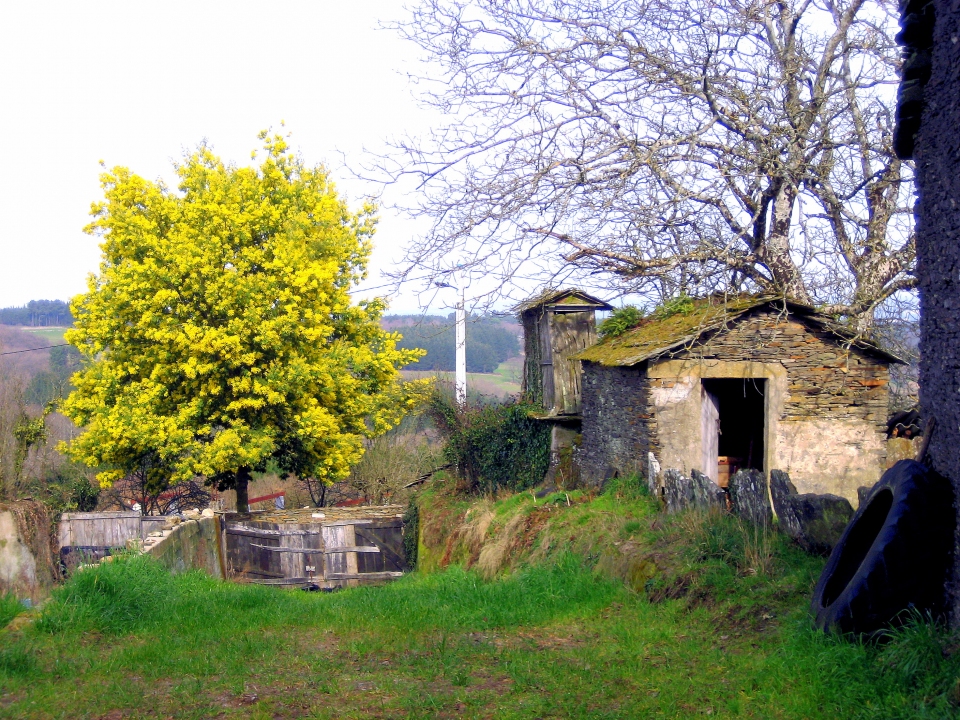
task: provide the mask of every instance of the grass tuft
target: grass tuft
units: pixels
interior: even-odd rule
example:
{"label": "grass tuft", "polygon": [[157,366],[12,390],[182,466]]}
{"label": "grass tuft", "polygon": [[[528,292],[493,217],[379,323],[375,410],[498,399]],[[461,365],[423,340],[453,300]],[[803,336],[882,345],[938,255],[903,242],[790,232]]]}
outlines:
{"label": "grass tuft", "polygon": [[14,618],[26,609],[13,593],[7,593],[0,596],[0,629],[6,627]]}
{"label": "grass tuft", "polygon": [[54,633],[75,632],[93,630],[118,635],[162,622],[168,615],[176,590],[174,578],[161,565],[147,555],[117,555],[112,562],[105,562],[72,575],[63,587],[57,589],[36,625],[39,630]]}

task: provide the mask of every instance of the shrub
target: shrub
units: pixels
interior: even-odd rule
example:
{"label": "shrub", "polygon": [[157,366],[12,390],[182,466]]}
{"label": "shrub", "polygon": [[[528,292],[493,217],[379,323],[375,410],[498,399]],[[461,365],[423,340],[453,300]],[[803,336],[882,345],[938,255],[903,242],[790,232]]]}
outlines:
{"label": "shrub", "polygon": [[434,393],[429,408],[438,428],[446,440],[444,455],[448,462],[455,464],[461,477],[467,484],[470,491],[494,492],[499,489],[524,490],[541,482],[550,465],[550,426],[534,419],[530,415],[538,409],[534,406],[517,402],[459,409],[450,395],[439,390]]}
{"label": "shrub", "polygon": [[644,317],[644,312],[636,307],[630,305],[614,310],[611,316],[602,321],[597,328],[598,334],[601,339],[609,337],[616,337],[623,334],[634,327],[639,324]]}

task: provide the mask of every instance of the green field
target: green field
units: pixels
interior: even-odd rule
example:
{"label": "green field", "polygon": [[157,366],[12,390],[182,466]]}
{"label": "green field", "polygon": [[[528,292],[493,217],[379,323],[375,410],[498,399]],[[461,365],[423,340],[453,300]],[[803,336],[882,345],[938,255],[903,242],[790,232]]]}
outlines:
{"label": "green field", "polygon": [[[467,373],[467,385],[469,394],[475,393],[502,398],[519,394],[521,390],[520,375],[522,368],[522,359],[515,358],[500,364],[494,373]],[[405,379],[438,378],[445,382],[454,382],[454,372],[422,371],[411,371],[405,370],[401,372]]]}
{"label": "green field", "polygon": [[[32,626],[0,634],[0,717],[11,718],[463,718],[852,718],[941,718],[954,716],[960,658],[934,626],[917,622],[879,647],[823,636],[811,629],[806,612],[809,592],[824,562],[789,546],[782,537],[758,532],[720,514],[664,516],[636,491],[622,486],[599,496],[578,491],[539,498],[527,493],[472,503],[431,490],[423,495],[421,555],[432,572],[418,571],[390,585],[324,594],[221,583],[193,573],[174,577],[143,558],[113,562],[74,577]],[[505,550],[492,565],[491,550]]]}
{"label": "green field", "polygon": [[63,327],[20,327],[19,329],[32,334],[49,342],[51,345],[65,342],[64,337],[64,333],[69,328]]}

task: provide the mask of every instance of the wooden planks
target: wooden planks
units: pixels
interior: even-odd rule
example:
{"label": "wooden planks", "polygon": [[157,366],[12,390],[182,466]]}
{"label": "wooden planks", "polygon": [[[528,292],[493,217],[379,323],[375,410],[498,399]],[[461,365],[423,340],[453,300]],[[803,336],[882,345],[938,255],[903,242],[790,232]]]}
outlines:
{"label": "wooden planks", "polygon": [[366,508],[351,508],[349,513],[337,508],[315,513],[257,513],[223,518],[223,537],[229,577],[267,584],[290,586],[316,584],[326,588],[397,578],[407,569],[402,546],[402,520],[391,506],[386,513],[384,508],[372,508],[371,516],[363,517]]}
{"label": "wooden planks", "polygon": [[59,529],[60,547],[124,547],[128,540],[142,538],[141,529],[141,514],[137,511],[113,511],[115,512],[64,513],[61,517]]}

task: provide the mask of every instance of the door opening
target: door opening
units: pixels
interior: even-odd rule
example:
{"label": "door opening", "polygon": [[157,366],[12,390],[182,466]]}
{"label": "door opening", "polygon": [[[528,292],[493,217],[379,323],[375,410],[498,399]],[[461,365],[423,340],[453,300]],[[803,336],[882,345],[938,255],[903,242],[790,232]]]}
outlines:
{"label": "door opening", "polygon": [[764,471],[765,389],[765,379],[706,379],[702,381],[702,401],[703,453],[704,473],[723,487],[727,486],[730,478],[738,469],[753,469]]}

